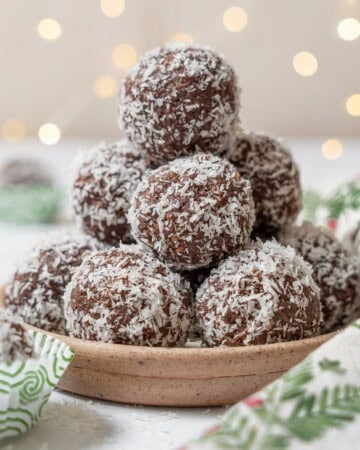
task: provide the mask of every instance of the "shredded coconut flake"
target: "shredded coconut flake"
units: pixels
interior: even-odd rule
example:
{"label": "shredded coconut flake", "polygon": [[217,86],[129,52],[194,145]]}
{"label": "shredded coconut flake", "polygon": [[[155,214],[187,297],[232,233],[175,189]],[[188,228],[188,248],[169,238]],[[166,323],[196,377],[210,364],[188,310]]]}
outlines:
{"label": "shredded coconut flake", "polygon": [[301,192],[299,170],[286,146],[281,140],[270,137],[260,132],[245,133],[240,131],[237,135],[235,144],[225,156],[235,165],[241,175],[249,179],[252,188],[256,211],[255,232],[261,236],[271,236],[284,226],[294,222],[301,208]]}
{"label": "shredded coconut flake", "polygon": [[349,323],[360,309],[360,298],[359,294],[360,284],[360,273],[359,258],[348,253],[339,241],[324,229],[315,226],[309,222],[305,222],[300,226],[286,227],[279,236],[280,241],[295,248],[312,267],[314,272],[314,277],[320,288],[324,320],[321,329],[326,332],[345,325]]}
{"label": "shredded coconut flake", "polygon": [[127,242],[131,241],[126,215],[129,207],[130,199],[145,170],[145,163],[140,155],[128,141],[125,139],[112,144],[102,143],[89,151],[80,153],[74,164],[74,180],[71,195],[71,200],[78,225],[91,235],[102,241],[112,245],[118,245],[120,241]]}
{"label": "shredded coconut flake", "polygon": [[218,268],[214,269],[211,274],[200,287],[197,292],[195,305],[197,320],[205,341],[209,346],[220,345],[243,345],[271,343],[303,338],[318,334],[321,315],[319,296],[319,289],[312,277],[312,268],[290,247],[284,247],[275,241],[262,242],[258,241],[236,255],[225,260]]}
{"label": "shredded coconut flake", "polygon": [[22,262],[7,286],[5,296],[5,301],[10,311],[21,318],[27,323],[45,330],[64,333],[65,329],[63,310],[63,295],[66,286],[69,282],[76,266],[80,265],[85,254],[104,247],[103,245],[94,239],[79,232],[63,230],[47,234],[38,242],[29,254]]}
{"label": "shredded coconut flake", "polygon": [[239,108],[239,92],[234,71],[221,57],[209,48],[192,44],[174,43],[161,48],[156,48],[147,52],[125,78],[121,88],[118,108],[119,124],[125,131],[128,137],[144,154],[152,163],[159,164],[172,160],[180,156],[187,156],[199,151],[218,153],[228,147],[233,137],[234,128],[239,126],[238,112]]}
{"label": "shredded coconut flake", "polygon": [[15,360],[22,360],[33,356],[34,340],[32,334],[25,329],[22,321],[14,317],[6,312],[0,311],[0,361],[9,362]]}
{"label": "shredded coconut flake", "polygon": [[179,270],[188,270],[208,266],[216,263],[248,242],[254,220],[254,206],[251,193],[250,183],[239,175],[234,167],[228,162],[210,154],[199,154],[192,157],[178,159],[155,170],[142,180],[133,197],[128,217],[134,237],[140,242],[152,249],[159,257],[167,262],[170,266]]}
{"label": "shredded coconut flake", "polygon": [[159,261],[148,251],[136,245],[122,245],[117,249],[110,249],[92,254],[78,269],[66,291],[65,298],[65,311],[67,327],[70,335],[75,337],[113,343],[118,343],[135,345],[170,346],[183,344],[187,337],[190,325],[192,295],[189,283],[178,274],[173,273],[165,264]]}

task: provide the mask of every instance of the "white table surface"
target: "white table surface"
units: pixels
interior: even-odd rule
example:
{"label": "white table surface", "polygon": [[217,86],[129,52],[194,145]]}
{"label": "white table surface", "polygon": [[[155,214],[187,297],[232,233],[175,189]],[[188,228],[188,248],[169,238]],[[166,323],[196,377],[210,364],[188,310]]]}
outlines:
{"label": "white table surface", "polygon": [[[175,449],[211,426],[223,412],[224,408],[207,408],[184,409],[137,407],[87,399],[57,391],[52,396],[48,406],[38,425],[26,435],[7,444],[5,450],[74,450],[78,449],[101,450],[150,450]],[[302,171],[303,184],[308,187],[313,187],[326,192],[360,172],[360,139],[344,139],[344,153],[338,161],[326,161],[322,158],[320,150],[323,139],[291,140],[295,158]],[[4,283],[26,251],[49,226],[34,226],[26,227],[0,224],[0,283]],[[60,184],[67,185],[68,165],[80,142],[64,142],[61,148],[53,149],[39,148],[39,144],[29,143],[17,151],[0,143],[0,159],[16,155],[38,156],[52,169]],[[81,147],[88,148],[92,143],[83,143]]]}
{"label": "white table surface", "polygon": [[24,435],[5,444],[4,450],[127,450],[168,450],[178,448],[189,439],[197,435],[215,421],[218,415],[222,410],[217,408],[209,410],[196,408],[192,409],[178,409],[138,407],[101,401],[94,401],[56,391],[52,395],[37,426]]}

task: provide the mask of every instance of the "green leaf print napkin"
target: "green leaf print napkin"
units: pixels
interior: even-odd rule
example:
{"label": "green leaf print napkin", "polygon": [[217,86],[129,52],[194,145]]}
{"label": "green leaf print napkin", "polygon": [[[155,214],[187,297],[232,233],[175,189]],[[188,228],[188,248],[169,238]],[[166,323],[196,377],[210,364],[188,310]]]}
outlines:
{"label": "green leaf print napkin", "polygon": [[[18,352],[8,353],[12,355],[12,360],[0,359],[0,440],[26,432],[36,423],[41,415],[43,407],[47,402],[51,393],[54,389],[65,370],[73,358],[74,353],[66,344],[59,340],[45,334],[34,332],[27,332],[32,339],[33,347],[31,357],[25,357]],[[15,343],[23,348],[28,343],[20,342]],[[0,357],[6,352],[0,350]],[[0,340],[5,336],[0,334]],[[5,350],[11,350],[10,346]]]}
{"label": "green leaf print napkin", "polygon": [[282,377],[262,390],[234,406],[223,416],[222,423],[195,441],[183,448],[187,450],[205,450],[226,449],[249,450],[300,450],[304,449],[319,450],[351,450],[360,449],[360,320],[357,320],[343,332],[317,349],[301,363],[293,368]]}

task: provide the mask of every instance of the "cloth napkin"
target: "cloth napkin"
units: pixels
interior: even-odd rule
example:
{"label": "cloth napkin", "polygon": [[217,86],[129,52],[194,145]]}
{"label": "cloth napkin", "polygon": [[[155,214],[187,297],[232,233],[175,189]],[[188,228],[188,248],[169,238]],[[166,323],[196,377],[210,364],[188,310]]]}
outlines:
{"label": "cloth napkin", "polygon": [[[38,421],[45,405],[66,369],[74,357],[74,351],[63,342],[44,333],[28,331],[33,337],[33,347],[34,355],[25,359],[17,357],[12,361],[0,361],[0,448],[3,448],[2,439],[17,436],[30,430]],[[15,446],[10,448],[21,448]]]}
{"label": "cloth napkin", "polygon": [[360,450],[360,318],[345,330],[320,347],[282,377],[255,394],[232,407],[223,417],[221,424],[214,427],[201,437],[183,448],[187,450],[213,450],[217,449],[258,450],[301,450],[305,449],[324,450]]}

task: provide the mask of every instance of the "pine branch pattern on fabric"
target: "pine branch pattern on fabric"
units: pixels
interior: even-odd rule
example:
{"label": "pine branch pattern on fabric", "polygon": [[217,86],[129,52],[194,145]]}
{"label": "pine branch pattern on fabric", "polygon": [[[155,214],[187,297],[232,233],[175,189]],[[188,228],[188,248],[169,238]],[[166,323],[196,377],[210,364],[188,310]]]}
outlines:
{"label": "pine branch pattern on fabric", "polygon": [[[297,443],[313,443],[325,438],[328,432],[335,430],[342,430],[349,424],[359,420],[359,434],[360,432],[360,319],[342,333],[316,351],[282,377],[263,390],[231,408],[224,416],[222,425],[216,427],[196,441],[184,448],[188,450],[202,449],[273,450],[291,450],[297,448]],[[353,353],[346,352],[348,346],[352,349]]]}

